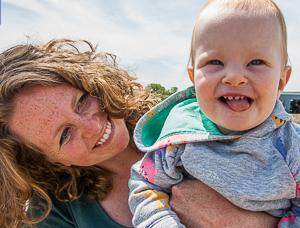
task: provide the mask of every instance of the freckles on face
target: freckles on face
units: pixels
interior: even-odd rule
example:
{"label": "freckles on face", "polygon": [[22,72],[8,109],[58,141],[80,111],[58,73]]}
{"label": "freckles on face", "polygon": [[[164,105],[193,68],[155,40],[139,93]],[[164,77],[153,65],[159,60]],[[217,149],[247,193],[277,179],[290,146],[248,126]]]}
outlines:
{"label": "freckles on face", "polygon": [[43,90],[43,86],[37,86],[35,87],[27,88],[15,97],[14,104],[14,111],[9,122],[9,126],[16,135],[26,142],[34,145],[46,153],[52,153],[56,151],[53,141],[53,128],[57,122],[59,122],[61,118],[59,114],[60,110],[66,105],[57,98],[62,97],[63,94],[58,92],[52,97],[49,92]]}

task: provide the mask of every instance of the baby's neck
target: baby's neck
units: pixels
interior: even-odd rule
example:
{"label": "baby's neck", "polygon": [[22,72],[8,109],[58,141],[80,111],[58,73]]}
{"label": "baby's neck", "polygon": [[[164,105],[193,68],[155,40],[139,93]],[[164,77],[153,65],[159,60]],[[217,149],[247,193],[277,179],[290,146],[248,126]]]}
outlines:
{"label": "baby's neck", "polygon": [[245,131],[236,131],[224,128],[220,126],[217,126],[217,127],[220,131],[222,134],[227,135],[234,135],[238,134],[239,135]]}

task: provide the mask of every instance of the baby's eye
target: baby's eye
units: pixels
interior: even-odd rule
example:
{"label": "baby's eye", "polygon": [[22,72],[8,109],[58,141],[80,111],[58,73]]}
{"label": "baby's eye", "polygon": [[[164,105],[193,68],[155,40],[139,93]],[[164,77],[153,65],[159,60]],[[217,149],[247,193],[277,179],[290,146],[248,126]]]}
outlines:
{"label": "baby's eye", "polygon": [[255,59],[251,61],[247,64],[247,66],[254,65],[261,65],[265,64],[265,61],[264,61],[260,59]]}
{"label": "baby's eye", "polygon": [[70,140],[71,136],[71,129],[70,127],[66,127],[62,132],[59,143],[60,147],[61,146],[64,144],[65,144]]}
{"label": "baby's eye", "polygon": [[224,66],[224,63],[222,61],[215,59],[213,60],[208,61],[208,63],[206,64],[211,65],[219,65]]}
{"label": "baby's eye", "polygon": [[83,93],[81,97],[79,99],[76,106],[76,111],[79,113],[82,111],[87,102],[88,95],[87,93]]}

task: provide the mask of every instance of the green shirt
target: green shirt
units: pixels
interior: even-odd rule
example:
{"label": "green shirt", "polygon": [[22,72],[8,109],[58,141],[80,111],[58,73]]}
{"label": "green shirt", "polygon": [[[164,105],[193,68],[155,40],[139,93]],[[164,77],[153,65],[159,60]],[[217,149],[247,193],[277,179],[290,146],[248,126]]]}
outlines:
{"label": "green shirt", "polygon": [[99,203],[95,200],[91,200],[85,199],[77,200],[73,202],[61,202],[56,199],[52,199],[53,204],[53,208],[49,216],[45,220],[38,224],[39,228],[85,228],[125,228],[121,225],[112,220]]}

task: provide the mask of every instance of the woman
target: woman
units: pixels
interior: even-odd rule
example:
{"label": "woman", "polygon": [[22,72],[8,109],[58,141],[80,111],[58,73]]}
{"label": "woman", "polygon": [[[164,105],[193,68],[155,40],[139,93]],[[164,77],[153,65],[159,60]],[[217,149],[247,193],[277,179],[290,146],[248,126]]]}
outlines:
{"label": "woman", "polygon": [[[103,227],[118,227],[131,226],[131,215],[127,204],[128,192],[127,183],[131,165],[143,156],[135,148],[130,137],[136,122],[140,116],[152,106],[155,102],[135,79],[116,65],[114,56],[104,53],[97,53],[92,45],[87,42],[77,42],[69,40],[53,40],[43,46],[25,45],[18,45],[3,52],[0,56],[0,165],[1,169],[0,176],[1,191],[0,202],[0,227],[18,227],[22,224],[38,224],[42,227]],[[210,189],[198,184],[197,190],[204,189],[207,196],[218,196],[207,202],[199,197],[200,206],[198,212],[185,213],[183,208],[194,208],[193,203],[186,203],[180,206],[182,188],[176,187],[174,197],[179,198],[171,203],[186,223],[192,226],[205,225],[215,226],[226,221],[231,227],[240,226],[236,221],[224,218],[217,208],[228,209],[230,217],[235,218],[240,217],[244,224],[256,224],[256,227],[274,224],[273,218],[263,214],[254,214],[237,209]],[[211,214],[214,210],[217,214],[215,221],[206,220]],[[90,48],[87,52],[78,50],[84,43]],[[204,210],[206,205],[218,205],[214,209]]]}

